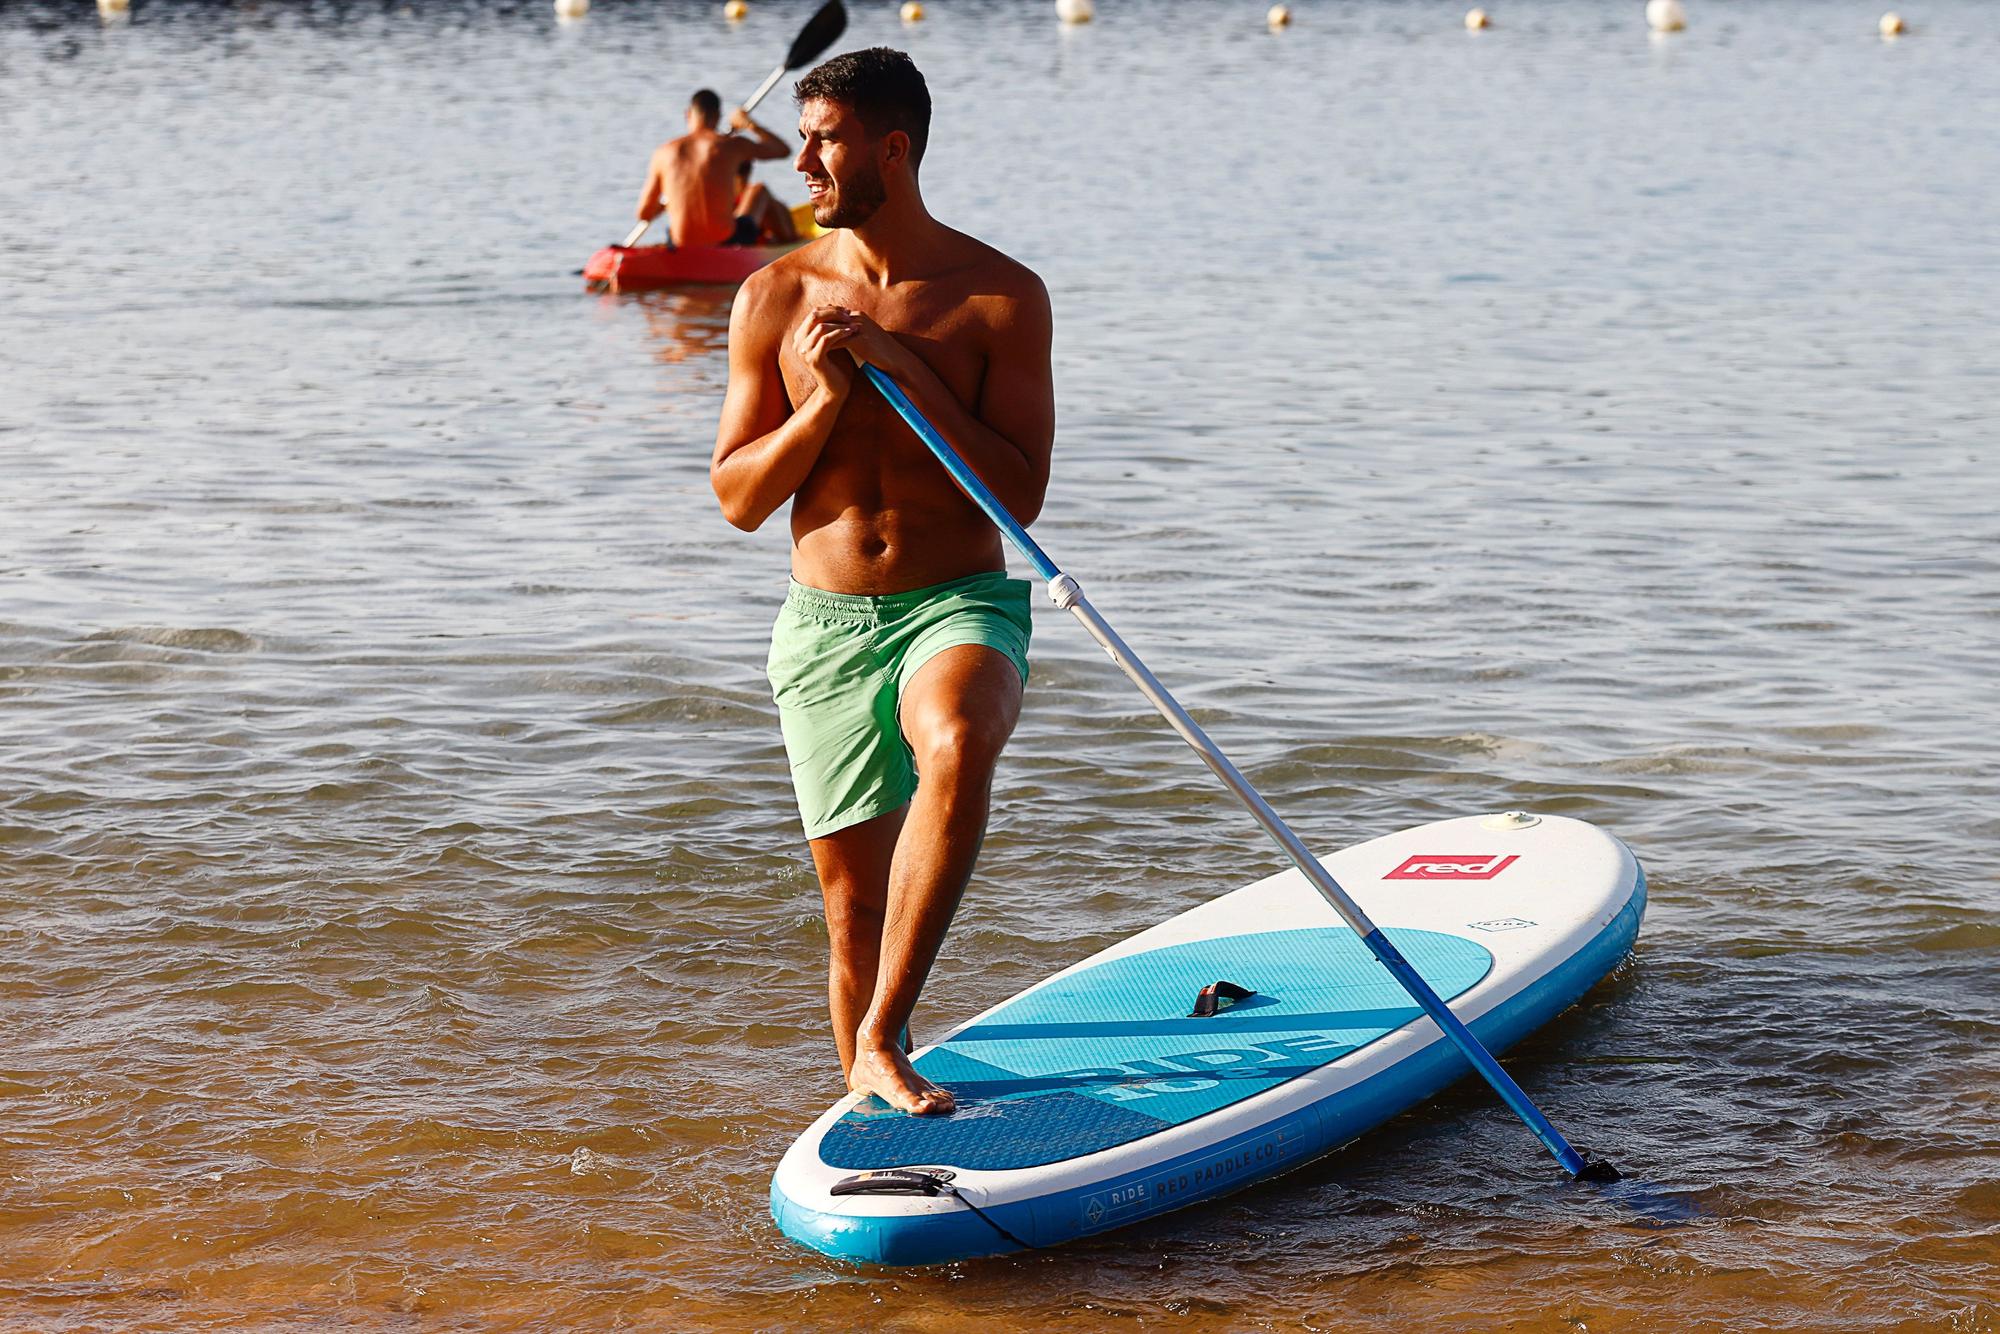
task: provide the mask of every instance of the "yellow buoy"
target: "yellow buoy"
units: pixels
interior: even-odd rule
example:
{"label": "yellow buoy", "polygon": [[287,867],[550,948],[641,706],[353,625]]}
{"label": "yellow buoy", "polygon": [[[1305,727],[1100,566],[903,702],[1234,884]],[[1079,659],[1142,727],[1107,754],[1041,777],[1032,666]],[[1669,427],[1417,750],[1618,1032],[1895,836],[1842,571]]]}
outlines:
{"label": "yellow buoy", "polygon": [[1066,24],[1078,24],[1090,22],[1094,16],[1094,5],[1092,0],[1057,0],[1056,8],[1059,19]]}
{"label": "yellow buoy", "polygon": [[1272,6],[1267,13],[1267,26],[1274,31],[1288,26],[1292,20],[1292,15],[1290,10],[1283,2]]}
{"label": "yellow buoy", "polygon": [[1483,9],[1475,8],[1467,12],[1464,22],[1466,28],[1472,30],[1484,29],[1491,26],[1490,16]]}
{"label": "yellow buoy", "polygon": [[922,21],[925,16],[924,7],[916,0],[908,0],[901,7],[900,14],[902,21],[906,23],[916,23]]}
{"label": "yellow buoy", "polygon": [[589,10],[589,0],[554,0],[554,11],[559,18],[566,19],[574,19],[583,17]]}
{"label": "yellow buoy", "polygon": [[97,0],[97,8],[103,13],[109,14],[126,12],[129,8],[130,0]]}
{"label": "yellow buoy", "polygon": [[724,16],[728,21],[737,22],[747,17],[749,10],[746,0],[727,0],[724,9]]}
{"label": "yellow buoy", "polygon": [[1650,27],[1657,32],[1672,32],[1684,30],[1686,24],[1686,13],[1679,0],[1648,0],[1646,15]]}
{"label": "yellow buoy", "polygon": [[1885,37],[1891,37],[1901,35],[1907,32],[1907,26],[1900,15],[1892,11],[1883,15],[1880,20],[1878,26],[1880,34]]}

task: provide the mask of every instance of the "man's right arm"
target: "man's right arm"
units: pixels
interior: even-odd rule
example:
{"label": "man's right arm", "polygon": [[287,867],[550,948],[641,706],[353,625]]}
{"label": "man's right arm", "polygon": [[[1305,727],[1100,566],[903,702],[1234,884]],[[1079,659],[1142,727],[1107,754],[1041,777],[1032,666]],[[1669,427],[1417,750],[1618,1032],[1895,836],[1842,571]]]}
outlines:
{"label": "man's right arm", "polygon": [[737,528],[751,532],[796,493],[814,468],[850,388],[852,372],[844,355],[836,359],[824,333],[809,326],[798,333],[798,350],[817,379],[810,395],[795,411],[790,404],[778,358],[788,313],[767,270],[745,283],[732,307],[729,335],[729,381],[711,465],[711,483],[726,519]]}

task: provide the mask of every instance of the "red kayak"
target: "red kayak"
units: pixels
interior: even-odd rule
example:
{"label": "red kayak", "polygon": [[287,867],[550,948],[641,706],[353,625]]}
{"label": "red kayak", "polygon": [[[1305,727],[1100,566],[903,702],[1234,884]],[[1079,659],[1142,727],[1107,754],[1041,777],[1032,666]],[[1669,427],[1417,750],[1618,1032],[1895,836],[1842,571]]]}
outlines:
{"label": "red kayak", "polygon": [[764,246],[689,247],[608,245],[594,254],[582,271],[590,290],[621,292],[649,290],[684,284],[738,284],[769,262],[808,239],[825,234],[814,220],[810,204],[802,203],[791,207],[792,218],[802,242]]}
{"label": "red kayak", "polygon": [[613,244],[594,253],[582,271],[591,289],[618,292],[648,290],[683,284],[737,284],[775,258],[792,249],[794,245],[672,248],[666,245],[627,247]]}

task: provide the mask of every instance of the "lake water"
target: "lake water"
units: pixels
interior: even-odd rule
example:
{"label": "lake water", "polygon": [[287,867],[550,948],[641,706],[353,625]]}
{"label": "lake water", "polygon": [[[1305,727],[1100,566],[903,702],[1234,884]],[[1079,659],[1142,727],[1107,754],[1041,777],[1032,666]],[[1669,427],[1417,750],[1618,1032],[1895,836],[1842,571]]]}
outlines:
{"label": "lake water", "polygon": [[[1635,960],[1508,1059],[1524,1086],[1571,1136],[1706,1212],[1693,1226],[1656,1229],[1569,1185],[1485,1089],[1469,1084],[1280,1182],[1069,1248],[930,1271],[863,1273],[794,1249],[767,1218],[774,1161],[839,1088],[821,1004],[825,935],[761,663],[787,569],[783,523],[746,537],[721,522],[705,479],[724,374],[727,293],[587,296],[573,270],[625,228],[645,156],[699,83],[740,99],[776,60],[810,6],[763,0],[734,28],[713,4],[613,2],[563,26],[540,4],[146,3],[113,25],[73,1],[0,8],[0,1012],[0,1325],[10,1329],[441,1329],[2000,1330],[2000,689],[2000,456],[2000,26],[1973,0],[1924,0],[1900,42],[1875,36],[1876,8],[1827,0],[1694,1],[1687,33],[1651,40],[1635,3],[1502,4],[1482,34],[1445,3],[1300,0],[1289,32],[1265,32],[1262,2],[1101,0],[1097,24],[1062,31],[1049,5],[937,0],[919,27],[863,0],[843,45],[906,45],[938,102],[925,183],[936,211],[1034,265],[1054,294],[1060,434],[1041,541],[1316,847],[1459,814],[1520,806],[1590,818],[1631,843],[1654,889]],[[1024,721],[1001,774],[989,846],[917,1021],[919,1039],[1126,934],[1278,867],[1278,855],[1069,620],[1043,604]]]}

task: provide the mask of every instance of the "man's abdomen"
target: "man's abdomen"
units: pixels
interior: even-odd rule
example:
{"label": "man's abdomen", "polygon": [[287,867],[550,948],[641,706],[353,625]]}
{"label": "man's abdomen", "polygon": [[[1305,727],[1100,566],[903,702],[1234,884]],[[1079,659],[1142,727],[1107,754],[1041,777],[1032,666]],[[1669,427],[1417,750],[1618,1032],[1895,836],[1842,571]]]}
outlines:
{"label": "man's abdomen", "polygon": [[803,493],[793,511],[793,577],[805,585],[839,592],[883,596],[922,588],[971,575],[1005,568],[1000,536],[989,521],[953,490],[951,502],[920,518],[893,507],[866,513],[849,507],[826,519],[818,518]]}

